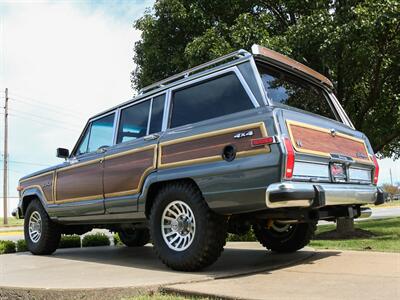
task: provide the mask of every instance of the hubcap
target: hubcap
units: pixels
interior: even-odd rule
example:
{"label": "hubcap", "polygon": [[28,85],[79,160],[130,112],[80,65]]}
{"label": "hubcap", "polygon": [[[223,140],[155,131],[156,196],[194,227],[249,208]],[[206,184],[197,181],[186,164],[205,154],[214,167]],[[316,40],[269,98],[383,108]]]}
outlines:
{"label": "hubcap", "polygon": [[164,240],[170,249],[177,251],[183,251],[189,247],[192,243],[195,235],[195,220],[194,215],[191,209],[184,201],[177,200],[170,203],[164,210],[161,221],[161,229]]}
{"label": "hubcap", "polygon": [[31,240],[33,243],[37,243],[40,239],[42,230],[42,222],[40,214],[36,211],[34,211],[31,215],[29,219],[29,236]]}

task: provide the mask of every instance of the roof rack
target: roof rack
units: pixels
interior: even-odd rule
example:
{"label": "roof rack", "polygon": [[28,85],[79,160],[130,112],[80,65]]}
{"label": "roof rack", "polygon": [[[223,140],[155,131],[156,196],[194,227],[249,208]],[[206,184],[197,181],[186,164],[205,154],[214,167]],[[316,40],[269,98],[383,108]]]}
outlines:
{"label": "roof rack", "polygon": [[218,58],[197,66],[177,74],[167,78],[145,87],[139,90],[138,94],[143,94],[152,90],[165,86],[166,84],[174,82],[181,79],[186,78],[191,74],[195,73],[208,68],[211,66],[222,63],[230,59],[236,59],[241,58],[247,55],[252,55],[248,51],[241,49],[240,50],[227,54]]}

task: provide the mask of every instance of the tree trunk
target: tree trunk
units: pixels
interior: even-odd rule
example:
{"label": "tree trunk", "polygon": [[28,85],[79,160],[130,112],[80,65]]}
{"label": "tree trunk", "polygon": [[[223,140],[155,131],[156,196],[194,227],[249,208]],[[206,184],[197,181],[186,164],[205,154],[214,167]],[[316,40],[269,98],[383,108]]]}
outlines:
{"label": "tree trunk", "polygon": [[353,218],[345,217],[338,217],[337,220],[336,232],[339,234],[344,234],[355,231],[354,230],[354,220]]}

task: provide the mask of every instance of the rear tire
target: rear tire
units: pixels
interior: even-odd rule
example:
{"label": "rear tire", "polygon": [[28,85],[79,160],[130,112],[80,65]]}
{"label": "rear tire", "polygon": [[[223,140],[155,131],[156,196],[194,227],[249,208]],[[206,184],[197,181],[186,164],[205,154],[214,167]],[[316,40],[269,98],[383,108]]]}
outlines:
{"label": "rear tire", "polygon": [[218,258],[223,250],[225,243],[227,232],[227,221],[225,217],[217,214],[210,210],[198,188],[193,184],[180,182],[167,185],[161,189],[156,198],[151,210],[150,219],[150,232],[154,247],[156,253],[163,263],[174,270],[187,271],[196,271],[208,266],[215,262]]}
{"label": "rear tire", "polygon": [[141,247],[149,243],[150,239],[150,235],[149,231],[146,227],[145,229],[122,230],[118,232],[119,237],[122,243],[126,245],[128,247]]}
{"label": "rear tire", "polygon": [[259,242],[266,248],[275,252],[282,253],[287,253],[294,252],[308,245],[313,236],[316,229],[316,222],[306,223],[289,224],[285,224],[274,222],[272,226],[268,229],[266,222],[259,222],[252,226],[256,237]]}
{"label": "rear tire", "polygon": [[61,235],[58,225],[56,223],[52,222],[39,200],[35,199],[30,202],[26,211],[24,221],[24,235],[28,250],[33,254],[38,255],[45,255],[52,254],[58,247]]}

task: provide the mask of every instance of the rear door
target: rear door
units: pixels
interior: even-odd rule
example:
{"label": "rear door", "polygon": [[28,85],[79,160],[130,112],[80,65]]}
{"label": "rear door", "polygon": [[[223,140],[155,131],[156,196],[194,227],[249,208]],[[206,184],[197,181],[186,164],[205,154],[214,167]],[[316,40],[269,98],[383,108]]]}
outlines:
{"label": "rear door", "polygon": [[165,97],[165,93],[163,93],[127,106],[120,109],[116,136],[115,145],[107,150],[104,163],[104,186],[105,208],[108,213],[119,213],[134,212],[138,210],[137,200],[146,176],[156,169],[157,155],[157,145],[161,133],[162,119],[164,111]]}
{"label": "rear door", "polygon": [[333,182],[354,182],[367,184],[372,182],[372,173],[374,166],[371,154],[373,153],[368,141],[362,133],[343,123],[347,121],[343,117],[344,112],[340,109],[339,105],[331,92],[317,85],[289,73],[267,65],[257,65],[268,97],[276,107],[274,111],[282,132],[289,137],[296,154],[296,161],[293,172],[294,179],[305,180],[317,180]]}

